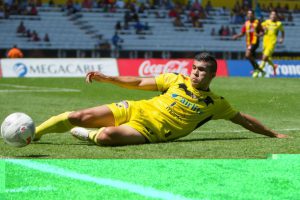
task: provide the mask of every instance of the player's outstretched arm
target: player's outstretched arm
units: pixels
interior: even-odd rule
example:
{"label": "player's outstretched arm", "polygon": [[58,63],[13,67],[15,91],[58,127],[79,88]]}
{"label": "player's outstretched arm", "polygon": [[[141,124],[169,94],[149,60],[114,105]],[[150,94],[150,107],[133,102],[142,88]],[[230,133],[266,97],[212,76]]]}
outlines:
{"label": "player's outstretched arm", "polygon": [[236,116],[231,119],[232,122],[236,124],[238,124],[251,131],[256,133],[271,137],[282,138],[286,138],[289,136],[282,134],[280,134],[270,129],[263,125],[263,124],[253,117],[249,115],[242,113],[239,112]]}
{"label": "player's outstretched arm", "polygon": [[158,90],[155,79],[154,77],[144,78],[129,76],[112,76],[104,75],[103,73],[99,72],[88,72],[86,76],[86,81],[87,83],[91,83],[93,81],[101,82],[110,83],[123,87],[132,89],[151,90],[155,91]]}
{"label": "player's outstretched arm", "polygon": [[238,34],[232,36],[232,39],[235,40],[239,38],[244,36],[246,34],[242,32]]}
{"label": "player's outstretched arm", "polygon": [[285,32],[283,31],[281,31],[281,37],[279,39],[279,43],[282,44],[284,40],[285,34]]}

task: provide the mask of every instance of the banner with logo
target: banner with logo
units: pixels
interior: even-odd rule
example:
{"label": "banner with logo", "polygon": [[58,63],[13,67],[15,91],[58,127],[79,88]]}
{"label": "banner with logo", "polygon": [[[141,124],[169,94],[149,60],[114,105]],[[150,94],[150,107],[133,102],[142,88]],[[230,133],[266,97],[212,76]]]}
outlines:
{"label": "banner with logo", "polygon": [[[147,77],[156,76],[160,74],[167,73],[179,73],[187,75],[190,74],[192,67],[193,63],[193,59],[118,59],[117,62],[118,62],[119,72],[121,76],[134,76]],[[217,76],[228,76],[227,66],[225,60],[217,60],[218,66]]]}
{"label": "banner with logo", "polygon": [[[272,67],[267,63],[266,63],[264,71],[266,72],[266,76],[264,77],[274,77],[299,78],[300,76],[300,61],[298,60],[294,60],[290,61],[286,60],[275,60],[273,61],[277,66],[276,72],[276,76],[274,75],[274,71]],[[227,63],[229,72],[229,76],[237,76],[248,77],[252,76],[251,71],[253,71],[253,69],[249,61],[245,60],[228,60]],[[261,62],[262,61],[257,62],[260,64]]]}
{"label": "banner with logo", "polygon": [[106,75],[119,76],[118,69],[116,59],[105,58],[97,59],[71,59],[66,59],[1,59],[2,75],[4,77],[84,77],[87,72],[94,71],[100,71]]}

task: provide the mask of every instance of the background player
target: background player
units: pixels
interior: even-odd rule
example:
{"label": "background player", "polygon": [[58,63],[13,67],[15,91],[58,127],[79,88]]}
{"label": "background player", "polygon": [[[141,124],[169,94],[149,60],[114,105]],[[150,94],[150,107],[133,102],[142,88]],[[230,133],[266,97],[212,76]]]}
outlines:
{"label": "background player", "polygon": [[233,39],[236,39],[242,37],[246,34],[246,49],[245,56],[250,62],[253,68],[253,72],[252,77],[257,77],[259,73],[259,72],[264,73],[266,73],[261,69],[260,69],[258,64],[255,58],[256,56],[256,51],[259,46],[259,37],[263,35],[263,30],[261,26],[261,23],[255,17],[253,10],[248,10],[247,15],[248,20],[245,22],[241,30],[241,33],[233,36]]}
{"label": "background player", "polygon": [[[279,40],[279,43],[283,43],[284,37],[285,36],[284,29],[282,24],[278,19],[277,13],[274,9],[270,14],[270,18],[262,23],[262,26],[264,30],[263,45],[263,54],[262,61],[260,65],[260,69],[264,69],[266,62],[267,62],[272,66],[274,71],[274,75],[276,75],[276,71],[277,65],[274,64],[272,60],[272,55],[274,51],[276,45],[278,33],[279,31],[281,32],[281,36]],[[263,72],[263,76],[265,75]]]}
{"label": "background player", "polygon": [[[94,81],[110,83],[123,87],[132,89],[153,90],[161,91],[162,95],[153,98],[149,100],[133,101],[124,101],[117,103],[95,107],[73,112],[67,112],[51,118],[37,127],[36,131],[35,140],[39,140],[42,135],[53,132],[65,132],[71,129],[72,134],[81,139],[92,141],[99,145],[124,145],[162,142],[171,141],[187,135],[205,123],[211,120],[225,119],[240,125],[253,132],[271,137],[283,138],[288,136],[276,133],[276,132],[267,128],[254,118],[246,114],[234,110],[224,98],[211,92],[209,86],[211,82],[216,75],[217,65],[215,58],[206,53],[196,55],[194,61],[191,73],[189,77],[178,74],[163,74],[155,78],[123,77],[119,77],[107,76],[98,72],[91,72],[87,74],[86,81],[90,82]],[[101,128],[94,131],[90,131],[84,128],[73,128],[75,126],[94,128]]]}

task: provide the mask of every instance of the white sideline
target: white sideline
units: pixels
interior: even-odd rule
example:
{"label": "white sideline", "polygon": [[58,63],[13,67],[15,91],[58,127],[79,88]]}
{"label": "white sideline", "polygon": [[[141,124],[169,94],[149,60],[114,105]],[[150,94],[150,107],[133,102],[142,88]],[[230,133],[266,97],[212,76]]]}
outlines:
{"label": "white sideline", "polygon": [[55,166],[27,160],[9,159],[4,160],[10,163],[23,166],[32,169],[47,173],[69,178],[90,183],[94,183],[98,185],[107,186],[123,190],[141,195],[148,198],[155,198],[167,200],[192,200],[183,196],[164,191],[161,191],[153,188],[135,184],[123,181],[104,178],[93,177],[89,175],[79,173],[75,171],[67,170],[60,167]]}
{"label": "white sideline", "polygon": [[6,189],[5,192],[8,193],[14,193],[25,192],[40,191],[52,191],[57,189],[51,186],[41,187],[31,186],[27,186],[29,187],[23,187],[11,189]]}
{"label": "white sideline", "polygon": [[[234,130],[220,131],[210,130],[206,130],[200,131],[202,130],[197,130],[193,132],[196,133],[238,133],[247,132],[251,132],[247,130]],[[289,128],[287,129],[275,129],[275,131],[300,131],[300,128]]]}
{"label": "white sideline", "polygon": [[12,89],[13,90],[8,89],[4,89],[0,90],[0,92],[33,92],[80,92],[82,91],[77,89],[59,88],[47,88],[43,87],[29,86],[20,85],[12,84],[0,84],[0,86],[5,86],[15,88],[20,88],[20,90],[16,90]]}

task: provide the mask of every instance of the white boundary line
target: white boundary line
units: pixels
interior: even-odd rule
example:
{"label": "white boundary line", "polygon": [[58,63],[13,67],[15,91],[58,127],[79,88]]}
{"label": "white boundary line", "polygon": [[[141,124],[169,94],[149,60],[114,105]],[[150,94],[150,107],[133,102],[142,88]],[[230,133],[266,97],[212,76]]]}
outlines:
{"label": "white boundary line", "polygon": [[23,166],[32,169],[51,174],[57,175],[61,177],[65,177],[73,179],[90,183],[94,183],[98,185],[112,187],[117,189],[124,190],[141,195],[148,198],[156,198],[166,200],[192,200],[183,196],[164,191],[161,191],[153,188],[135,184],[123,181],[104,178],[93,177],[89,175],[79,173],[74,171],[68,170],[55,166],[41,163],[27,160],[9,159],[4,160],[10,163]]}
{"label": "white boundary line", "polygon": [[0,90],[0,92],[81,92],[81,90],[74,89],[62,88],[49,88],[41,87],[31,86],[27,86],[12,84],[0,84],[0,86],[6,86],[14,88],[20,88],[20,90],[16,90],[12,89],[13,90],[8,89],[4,89]]}
{"label": "white boundary line", "polygon": [[[193,132],[196,133],[238,133],[247,132],[251,132],[248,130],[232,130],[222,131],[206,130],[200,131],[202,130],[197,130]],[[289,128],[287,129],[275,129],[275,131],[300,131],[300,128]]]}
{"label": "white boundary line", "polygon": [[14,193],[25,192],[40,191],[52,191],[57,189],[51,186],[41,187],[31,186],[27,186],[29,187],[23,187],[11,189],[6,189],[5,192],[8,193]]}

